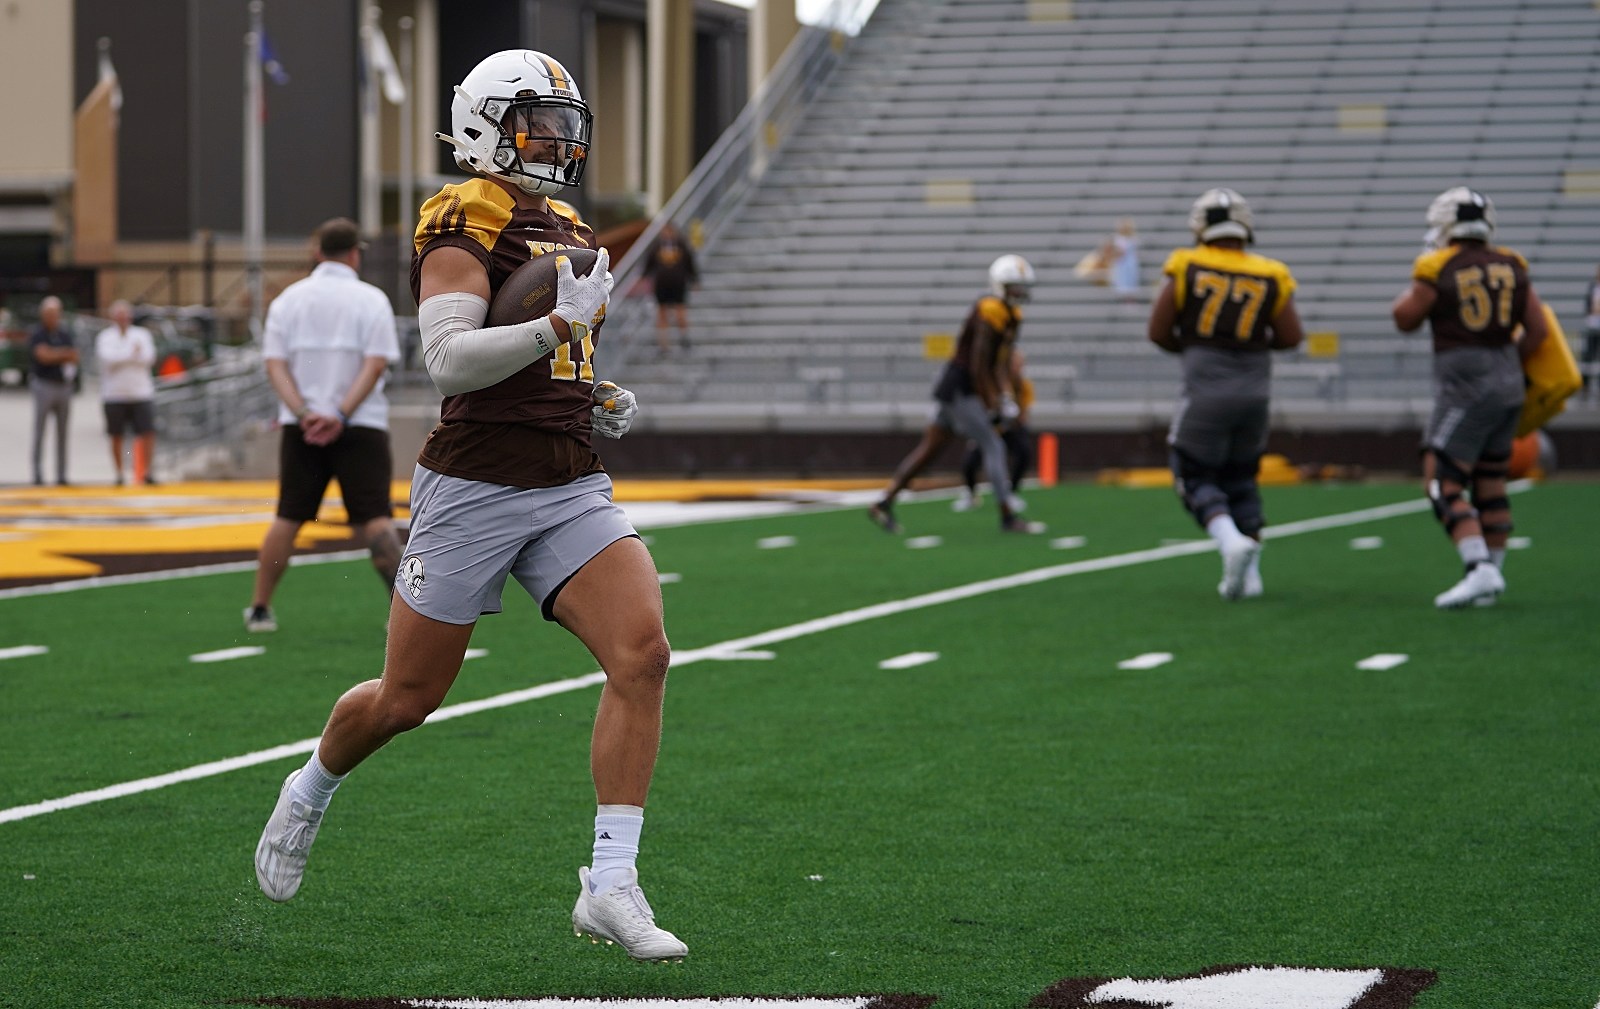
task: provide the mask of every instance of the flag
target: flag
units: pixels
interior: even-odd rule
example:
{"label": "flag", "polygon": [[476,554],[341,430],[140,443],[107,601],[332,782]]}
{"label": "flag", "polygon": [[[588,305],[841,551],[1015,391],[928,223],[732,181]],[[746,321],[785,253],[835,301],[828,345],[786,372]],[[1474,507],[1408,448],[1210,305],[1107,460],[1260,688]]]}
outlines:
{"label": "flag", "polygon": [[379,76],[384,96],[391,104],[398,105],[406,100],[406,85],[400,74],[385,35],[380,27],[374,24],[369,35],[369,65]]}
{"label": "flag", "polygon": [[123,98],[118,75],[112,62],[110,53],[111,43],[109,38],[103,37],[98,40],[97,46],[98,54],[98,65],[97,84],[109,81],[114,85],[111,97],[111,107],[114,112],[119,112],[123,102]]}
{"label": "flag", "polygon": [[273,83],[281,86],[289,83],[290,78],[277,58],[274,51],[269,38],[263,28],[258,34],[258,55],[265,73]]}

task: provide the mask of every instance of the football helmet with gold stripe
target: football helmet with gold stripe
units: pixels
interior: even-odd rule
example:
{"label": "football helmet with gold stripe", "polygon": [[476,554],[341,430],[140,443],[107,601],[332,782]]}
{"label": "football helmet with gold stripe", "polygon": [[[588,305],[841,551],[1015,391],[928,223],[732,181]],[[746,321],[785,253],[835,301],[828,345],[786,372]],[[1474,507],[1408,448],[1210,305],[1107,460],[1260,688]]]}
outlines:
{"label": "football helmet with gold stripe", "polygon": [[498,52],[481,61],[454,90],[450,134],[438,133],[436,137],[454,147],[456,164],[464,170],[500,179],[532,195],[551,195],[582,181],[594,119],[568,70],[552,57],[532,50],[521,49]]}

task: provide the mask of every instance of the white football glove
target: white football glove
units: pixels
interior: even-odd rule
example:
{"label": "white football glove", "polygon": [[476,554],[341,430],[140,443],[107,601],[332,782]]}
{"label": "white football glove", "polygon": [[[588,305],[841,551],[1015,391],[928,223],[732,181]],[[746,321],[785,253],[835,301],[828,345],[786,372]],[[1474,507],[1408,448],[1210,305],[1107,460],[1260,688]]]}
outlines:
{"label": "white football glove", "polygon": [[1016,420],[1020,415],[1020,408],[1014,397],[1006,392],[1001,398],[997,415],[1002,422],[1010,422]]}
{"label": "white football glove", "polygon": [[557,257],[557,301],[551,313],[567,322],[571,331],[571,342],[579,342],[603,322],[614,280],[609,268],[609,250],[601,248],[590,272],[584,277],[575,277],[569,257]]}
{"label": "white football glove", "polygon": [[618,439],[627,433],[639,408],[633,393],[607,380],[595,384],[592,391],[595,404],[592,410],[594,431],[609,439]]}

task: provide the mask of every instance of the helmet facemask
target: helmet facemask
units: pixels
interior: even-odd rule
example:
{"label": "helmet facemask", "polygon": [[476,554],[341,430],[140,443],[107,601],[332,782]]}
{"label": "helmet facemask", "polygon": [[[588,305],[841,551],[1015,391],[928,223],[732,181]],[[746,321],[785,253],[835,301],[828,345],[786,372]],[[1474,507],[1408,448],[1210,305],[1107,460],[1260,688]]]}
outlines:
{"label": "helmet facemask", "polygon": [[551,195],[568,186],[578,185],[585,169],[592,127],[592,115],[581,101],[549,96],[526,95],[511,98],[486,96],[477,103],[476,110],[482,118],[495,125],[498,133],[491,164],[480,169],[498,177],[533,195]]}

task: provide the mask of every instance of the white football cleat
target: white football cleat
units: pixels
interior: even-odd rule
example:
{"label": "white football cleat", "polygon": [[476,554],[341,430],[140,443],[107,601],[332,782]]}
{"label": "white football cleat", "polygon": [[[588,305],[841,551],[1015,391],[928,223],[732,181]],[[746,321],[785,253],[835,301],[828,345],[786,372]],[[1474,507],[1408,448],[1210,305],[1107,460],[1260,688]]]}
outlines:
{"label": "white football cleat", "polygon": [[[1436,597],[1434,602],[1437,609],[1453,609],[1473,605],[1477,606],[1492,605],[1494,599],[1507,588],[1500,570],[1491,563],[1480,563],[1473,567],[1458,583]],[[1486,599],[1490,602],[1479,602]]]}
{"label": "white football cleat", "polygon": [[969,511],[977,507],[982,503],[982,491],[964,487],[959,490],[957,495],[951,504],[951,510],[959,513]]}
{"label": "white football cleat", "polygon": [[573,910],[572,919],[575,935],[588,937],[593,943],[619,944],[634,960],[663,961],[681,961],[688,951],[686,945],[673,934],[656,926],[653,912],[637,882],[637,871],[630,870],[623,874],[621,882],[600,893],[591,892],[588,867],[579,867],[580,894]]}
{"label": "white football cleat", "polygon": [[[1246,572],[1240,597],[1244,599],[1260,597],[1264,592],[1264,585],[1258,569],[1253,567]],[[1228,598],[1226,582],[1219,582],[1217,589],[1220,596],[1226,599]]]}
{"label": "white football cleat", "polygon": [[285,778],[276,806],[263,831],[255,853],[255,867],[258,883],[263,892],[274,901],[283,902],[293,898],[300,887],[308,854],[324,813],[292,798],[289,787],[299,773],[298,769]]}
{"label": "white football cleat", "polygon": [[1218,591],[1225,599],[1236,600],[1246,597],[1248,576],[1253,562],[1261,550],[1261,544],[1257,541],[1244,536],[1230,544],[1220,548],[1223,562],[1223,578]]}

